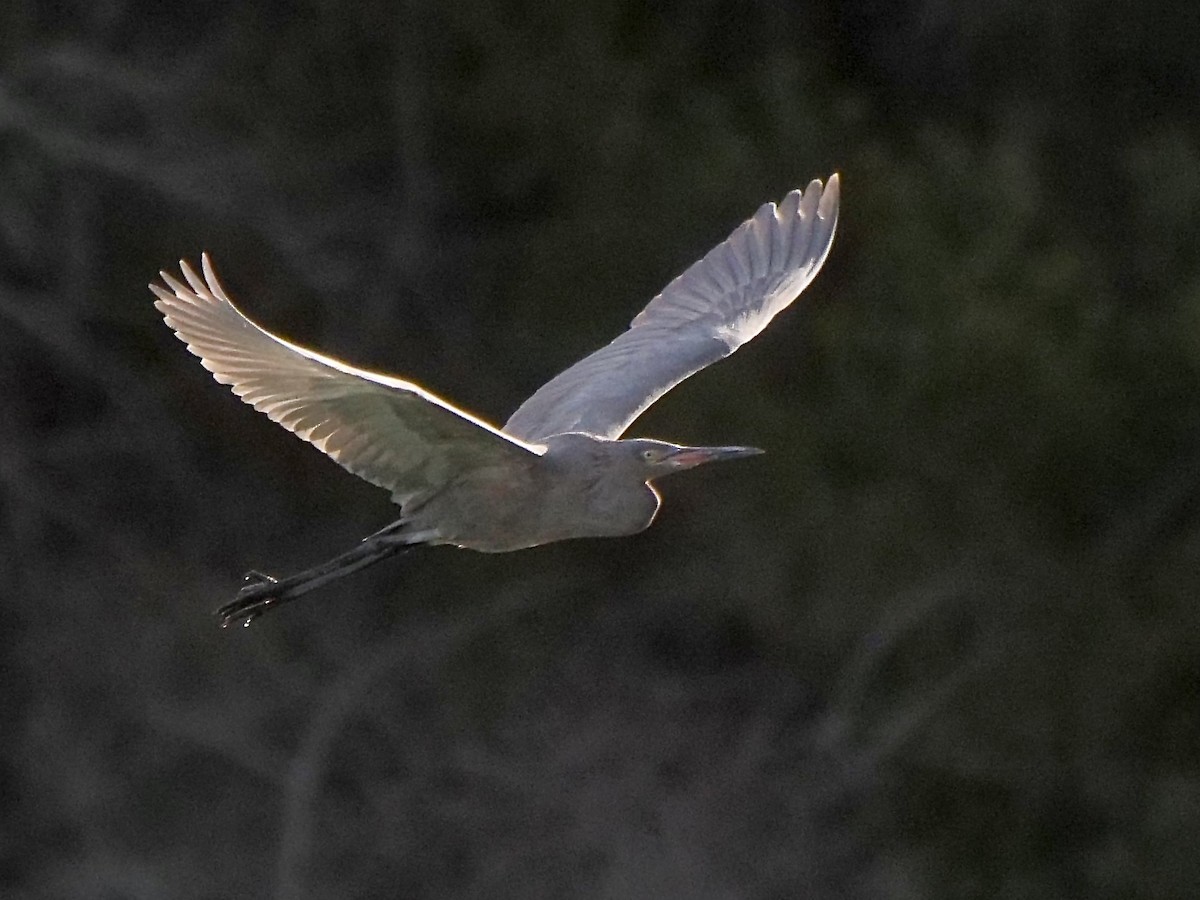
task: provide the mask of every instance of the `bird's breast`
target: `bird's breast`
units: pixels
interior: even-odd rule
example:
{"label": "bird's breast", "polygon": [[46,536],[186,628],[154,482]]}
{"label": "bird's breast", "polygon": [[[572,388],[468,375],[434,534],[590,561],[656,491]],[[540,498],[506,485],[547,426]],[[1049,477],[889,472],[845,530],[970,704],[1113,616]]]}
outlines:
{"label": "bird's breast", "polygon": [[580,524],[585,536],[619,536],[637,533],[649,527],[656,515],[660,504],[660,496],[649,484],[640,482],[615,485],[601,481],[592,486],[586,493],[583,505],[583,519]]}
{"label": "bird's breast", "polygon": [[568,539],[630,535],[643,530],[653,522],[659,505],[659,495],[646,483],[622,484],[543,477],[537,472],[480,472],[444,489],[412,514],[415,527],[436,529],[446,543],[485,552],[505,552]]}

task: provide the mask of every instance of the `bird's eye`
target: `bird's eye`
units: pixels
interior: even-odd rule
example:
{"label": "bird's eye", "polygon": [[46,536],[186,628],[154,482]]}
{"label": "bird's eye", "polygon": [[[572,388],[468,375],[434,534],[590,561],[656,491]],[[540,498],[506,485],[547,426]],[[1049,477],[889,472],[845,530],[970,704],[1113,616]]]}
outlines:
{"label": "bird's eye", "polygon": [[657,460],[657,452],[655,448],[647,448],[642,451],[642,458],[648,462]]}

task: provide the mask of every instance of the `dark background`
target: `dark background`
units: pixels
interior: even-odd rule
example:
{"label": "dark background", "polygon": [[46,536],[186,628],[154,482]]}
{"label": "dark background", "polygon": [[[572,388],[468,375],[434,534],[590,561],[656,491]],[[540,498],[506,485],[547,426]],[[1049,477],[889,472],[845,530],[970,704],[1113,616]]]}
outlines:
{"label": "dark background", "polygon": [[[741,898],[1193,898],[1200,875],[1200,393],[1200,15],[1191,4],[1138,0],[702,2],[13,3],[0,8],[0,883],[4,898],[452,897]],[[404,374],[495,422],[559,369],[614,336],[655,292],[765,201],[836,170],[844,176],[841,224],[826,268],[801,301],[742,353],[680,386],[632,430],[689,443],[755,443],[767,456],[670,480],[657,526],[634,539],[567,543],[499,557],[440,548],[374,568],[242,630],[220,632],[210,614],[251,566],[283,574],[339,552],[395,515],[385,493],[358,481],[217,386],[163,325],[145,285],[157,271],[208,248],[234,297],[265,326],[363,366]]]}

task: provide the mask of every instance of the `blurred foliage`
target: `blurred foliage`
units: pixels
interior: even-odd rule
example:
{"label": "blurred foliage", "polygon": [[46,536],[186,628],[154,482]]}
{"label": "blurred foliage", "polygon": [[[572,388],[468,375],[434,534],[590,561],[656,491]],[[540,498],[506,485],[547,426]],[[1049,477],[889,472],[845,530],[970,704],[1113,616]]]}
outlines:
{"label": "blurred foliage", "polygon": [[[1193,837],[1200,825],[1200,615],[1193,595],[1200,555],[1200,140],[1200,17],[1171,2],[829,3],[391,3],[41,4],[17,0],[0,10],[0,260],[0,528],[4,537],[0,737],[0,884],[6,897],[417,896],[1190,898],[1200,877]],[[357,363],[403,373],[497,422],[544,379],[614,335],[667,281],[765,201],[836,169],[844,176],[843,212],[830,262],[802,302],[741,353],[681,386],[636,424],[636,433],[769,447],[763,460],[668,482],[660,523],[636,540],[563,544],[498,558],[440,550],[364,573],[243,633],[219,634],[207,616],[251,565],[287,571],[336,552],[389,519],[388,500],[234,401],[164,329],[142,285],[173,259],[211,250],[232,293],[264,325]]]}

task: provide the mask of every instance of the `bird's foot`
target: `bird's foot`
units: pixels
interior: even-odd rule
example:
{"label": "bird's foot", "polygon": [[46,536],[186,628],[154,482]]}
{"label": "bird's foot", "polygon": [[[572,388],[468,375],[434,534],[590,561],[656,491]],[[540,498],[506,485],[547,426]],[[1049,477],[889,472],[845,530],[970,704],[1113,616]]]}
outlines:
{"label": "bird's foot", "polygon": [[228,627],[236,621],[241,620],[244,627],[248,627],[251,622],[283,599],[280,595],[281,589],[278,580],[255,570],[251,570],[243,576],[244,585],[239,591],[235,600],[221,607],[215,612],[222,628]]}

